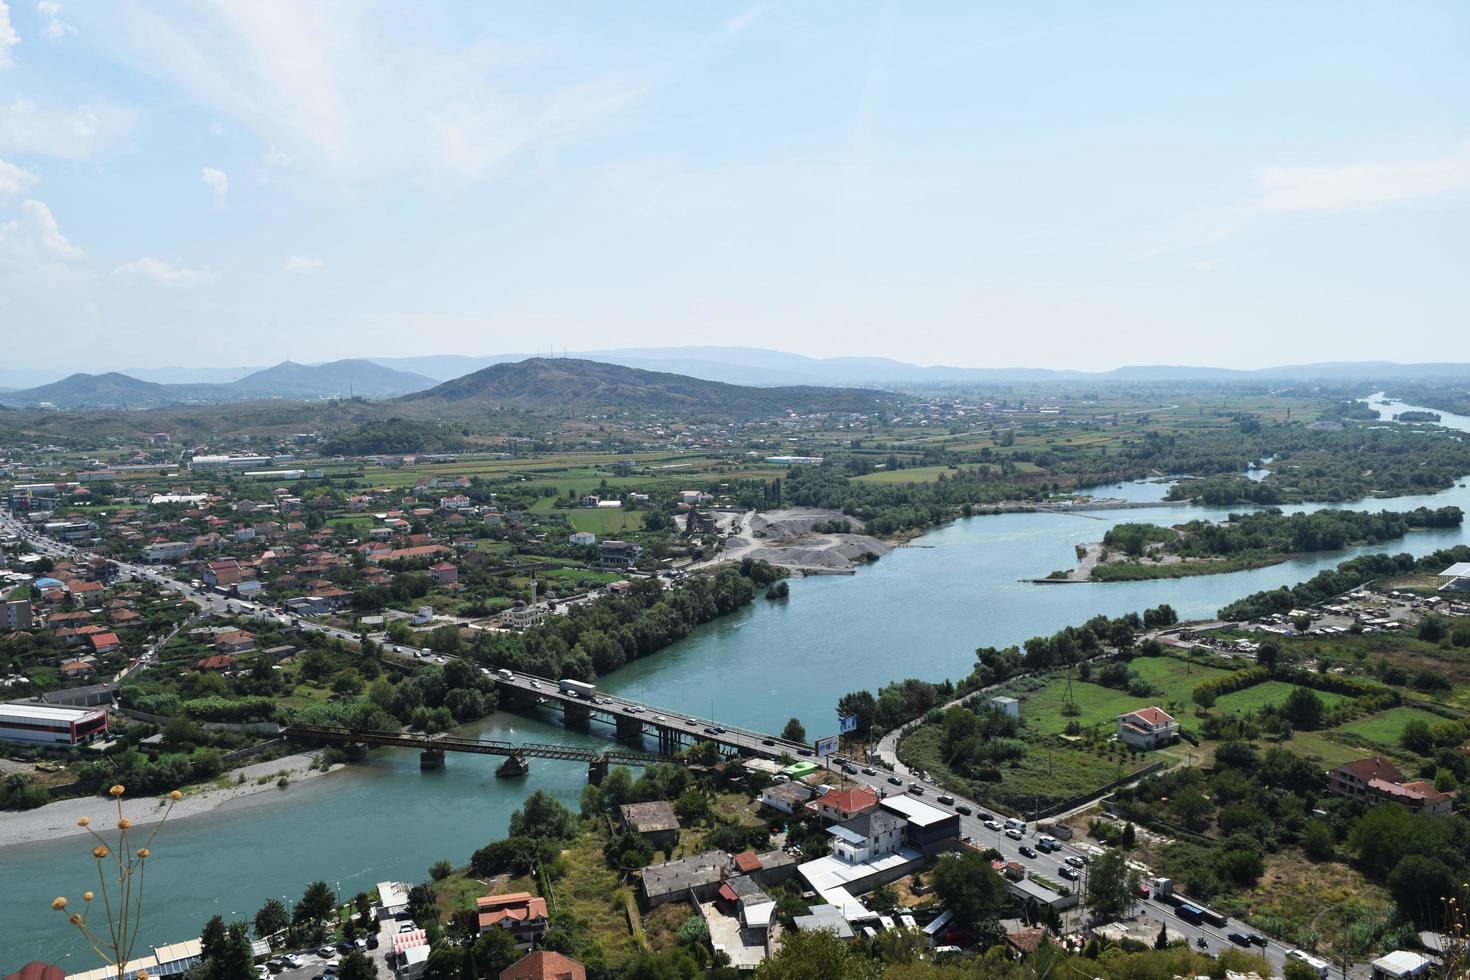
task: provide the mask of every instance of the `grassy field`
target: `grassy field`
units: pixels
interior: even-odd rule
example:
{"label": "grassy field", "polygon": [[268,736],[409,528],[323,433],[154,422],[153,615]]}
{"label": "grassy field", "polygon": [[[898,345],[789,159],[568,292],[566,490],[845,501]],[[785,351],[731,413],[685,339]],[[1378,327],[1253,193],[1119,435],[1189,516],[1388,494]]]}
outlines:
{"label": "grassy field", "polygon": [[600,537],[625,531],[642,529],[644,516],[643,512],[631,512],[620,509],[602,508],[580,508],[566,512],[570,524],[578,531],[591,531]]}
{"label": "grassy field", "polygon": [[942,474],[947,477],[955,477],[961,468],[940,465],[877,471],[853,478],[857,482],[868,483],[891,484],[933,482]]}
{"label": "grassy field", "polygon": [[1416,707],[1400,706],[1344,724],[1336,730],[1349,739],[1361,739],[1374,745],[1392,748],[1398,746],[1404,726],[1412,721],[1422,721],[1432,726],[1446,720],[1443,716]]}
{"label": "grassy field", "polygon": [[1082,713],[1070,716],[1062,714],[1068,681],[1064,678],[1055,678],[1039,691],[1025,695],[1020,708],[1022,718],[1032,730],[1044,735],[1061,734],[1073,720],[1085,728],[1100,724],[1111,726],[1117,715],[1152,704],[1176,714],[1190,703],[1190,694],[1196,685],[1230,673],[1222,669],[1205,666],[1174,657],[1148,657],[1132,660],[1130,668],[1162,693],[1145,698],[1136,697],[1126,692],[1072,679],[1072,695]]}
{"label": "grassy field", "polygon": [[[1293,689],[1293,685],[1280,681],[1272,680],[1220,697],[1215,705],[1215,710],[1227,713],[1241,714],[1256,711],[1265,706],[1283,704]],[[1350,699],[1343,695],[1324,691],[1315,691],[1325,707],[1330,707]]]}

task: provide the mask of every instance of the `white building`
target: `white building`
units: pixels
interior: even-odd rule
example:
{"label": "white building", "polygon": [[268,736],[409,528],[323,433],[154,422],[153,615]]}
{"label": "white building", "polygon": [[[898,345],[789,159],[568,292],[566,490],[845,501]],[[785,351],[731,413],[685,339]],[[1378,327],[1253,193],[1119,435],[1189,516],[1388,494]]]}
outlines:
{"label": "white building", "polygon": [[1177,738],[1179,726],[1176,720],[1161,709],[1152,706],[1121,715],[1117,718],[1117,738],[1124,743],[1139,749],[1150,750],[1170,744]]}
{"label": "white building", "polygon": [[1019,717],[1019,703],[1017,699],[1004,696],[996,696],[989,699],[989,706],[1010,717]]}
{"label": "white building", "polygon": [[106,711],[98,708],[76,708],[28,702],[0,704],[0,740],[13,742],[70,745],[83,744],[100,735],[105,737],[108,721]]}
{"label": "white building", "polygon": [[[192,469],[205,469],[238,468],[257,466],[267,466],[273,463],[273,457],[259,455],[243,456],[221,455],[201,455],[192,457],[190,465]],[[291,457],[283,457],[282,461],[290,461]]]}
{"label": "white building", "polygon": [[589,546],[594,545],[598,542],[596,536],[593,532],[585,531],[577,531],[570,535],[568,539],[569,544],[577,546]]}
{"label": "white building", "polygon": [[831,838],[831,855],[849,864],[864,863],[898,851],[904,846],[906,820],[884,809],[872,809],[827,829]]}

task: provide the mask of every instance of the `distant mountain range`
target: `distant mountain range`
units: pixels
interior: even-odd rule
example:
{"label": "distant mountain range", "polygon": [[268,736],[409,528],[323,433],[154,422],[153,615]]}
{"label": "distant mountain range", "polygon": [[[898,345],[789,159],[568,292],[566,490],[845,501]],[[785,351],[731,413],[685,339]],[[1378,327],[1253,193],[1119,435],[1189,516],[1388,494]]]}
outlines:
{"label": "distant mountain range", "polygon": [[135,409],[197,404],[211,404],[275,398],[297,400],[357,396],[374,399],[389,398],[432,387],[433,379],[358,359],[347,359],[319,365],[303,365],[288,361],[225,383],[158,383],[115,372],[97,375],[78,373],[52,383],[21,390],[0,393],[0,404],[18,407],[50,406],[60,409],[84,409],[107,408]]}
{"label": "distant mountain range", "polygon": [[[761,348],[714,346],[623,348],[573,353],[574,358],[739,385],[914,386],[934,383],[1215,381],[1248,380],[1341,380],[1470,379],[1470,363],[1323,362],[1247,370],[1179,365],[1135,365],[1099,372],[1021,368],[963,367],[913,364],[887,358],[848,357],[816,358]],[[351,393],[370,398],[393,397],[465,376],[494,365],[524,361],[533,356],[524,352],[487,355],[438,354],[407,357],[360,358],[313,365],[286,363],[273,367],[141,368],[95,376],[115,380],[99,384],[99,397],[89,404],[113,405],[107,398],[125,395],[127,386],[115,381],[117,377],[161,385],[168,391],[148,389],[146,405],[235,400],[258,397],[309,398]],[[75,375],[57,382],[55,372],[0,366],[0,404],[14,404],[18,395],[29,399],[53,382],[71,384],[90,375]],[[85,384],[75,383],[72,389],[86,402]]]}
{"label": "distant mountain range", "polygon": [[805,386],[767,387],[743,386],[577,358],[531,358],[512,363],[495,364],[421,392],[405,395],[388,404],[422,411],[429,408],[438,417],[468,417],[488,411],[505,408],[549,414],[578,416],[627,412],[689,418],[712,416],[739,418],[771,417],[790,411],[805,413],[814,411],[867,412],[894,398],[891,394],[864,389]]}

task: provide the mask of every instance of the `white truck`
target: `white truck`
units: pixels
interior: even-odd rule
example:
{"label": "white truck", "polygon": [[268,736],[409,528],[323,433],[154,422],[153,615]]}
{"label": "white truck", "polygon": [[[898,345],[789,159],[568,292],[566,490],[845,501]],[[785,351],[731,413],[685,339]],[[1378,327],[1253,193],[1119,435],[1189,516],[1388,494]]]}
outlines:
{"label": "white truck", "polygon": [[572,679],[562,679],[559,683],[559,688],[562,693],[587,700],[592,700],[596,690],[596,685]]}

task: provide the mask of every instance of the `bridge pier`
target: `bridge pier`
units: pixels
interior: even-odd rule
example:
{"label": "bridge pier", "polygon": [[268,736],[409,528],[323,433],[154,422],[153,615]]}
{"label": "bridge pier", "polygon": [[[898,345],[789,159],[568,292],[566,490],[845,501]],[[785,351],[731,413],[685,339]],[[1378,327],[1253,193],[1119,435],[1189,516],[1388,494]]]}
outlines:
{"label": "bridge pier", "polygon": [[681,750],[680,740],[681,734],[677,729],[660,726],[657,730],[658,746],[660,754],[672,755]]}
{"label": "bridge pier", "polygon": [[593,760],[588,764],[587,773],[588,783],[595,786],[601,784],[608,774],[609,764],[606,757]]}
{"label": "bridge pier", "polygon": [[426,749],[420,752],[420,770],[438,769],[443,767],[445,762],[445,754],[443,750],[435,749]]}
{"label": "bridge pier", "polygon": [[584,724],[590,719],[591,713],[590,708],[584,704],[569,702],[563,702],[564,720],[568,723],[575,723]]}
{"label": "bridge pier", "polygon": [[346,756],[349,761],[360,761],[366,757],[368,749],[366,744],[359,742],[349,742],[344,744],[343,748]]}
{"label": "bridge pier", "polygon": [[618,739],[631,741],[641,740],[643,733],[642,723],[638,718],[620,715],[616,715],[616,734]]}

